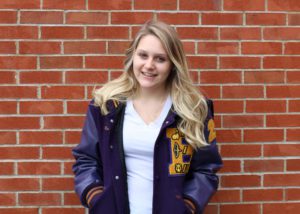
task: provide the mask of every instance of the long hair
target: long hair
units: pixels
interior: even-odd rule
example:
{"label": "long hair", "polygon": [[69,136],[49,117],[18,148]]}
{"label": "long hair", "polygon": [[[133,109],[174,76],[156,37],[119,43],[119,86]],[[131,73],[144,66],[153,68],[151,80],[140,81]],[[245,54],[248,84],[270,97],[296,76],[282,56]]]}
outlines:
{"label": "long hair", "polygon": [[95,104],[100,106],[102,114],[107,114],[108,110],[106,104],[107,100],[112,100],[120,102],[125,102],[128,98],[132,97],[137,93],[139,86],[133,71],[133,57],[140,41],[144,36],[149,35],[155,36],[160,40],[168,55],[172,64],[172,68],[167,80],[166,83],[169,88],[174,110],[179,116],[181,118],[177,126],[180,132],[184,135],[187,142],[196,149],[201,147],[207,145],[204,135],[204,123],[207,113],[207,105],[204,97],[193,84],[189,74],[187,62],[181,41],[179,39],[176,31],[170,26],[162,22],[156,21],[149,21],[143,25],[130,45],[126,52],[126,57],[124,63],[125,71],[118,78],[107,83],[101,88],[94,91],[94,96]]}

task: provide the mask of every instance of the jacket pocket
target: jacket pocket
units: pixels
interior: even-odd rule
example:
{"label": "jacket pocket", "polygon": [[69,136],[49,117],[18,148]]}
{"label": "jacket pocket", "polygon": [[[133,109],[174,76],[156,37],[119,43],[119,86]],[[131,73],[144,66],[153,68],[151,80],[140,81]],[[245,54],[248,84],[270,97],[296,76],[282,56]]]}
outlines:
{"label": "jacket pocket", "polygon": [[103,192],[95,197],[95,199],[93,199],[91,208],[89,210],[89,214],[103,214],[107,213],[112,214],[117,214],[117,210],[115,200],[113,189],[110,187],[106,188],[105,188]]}

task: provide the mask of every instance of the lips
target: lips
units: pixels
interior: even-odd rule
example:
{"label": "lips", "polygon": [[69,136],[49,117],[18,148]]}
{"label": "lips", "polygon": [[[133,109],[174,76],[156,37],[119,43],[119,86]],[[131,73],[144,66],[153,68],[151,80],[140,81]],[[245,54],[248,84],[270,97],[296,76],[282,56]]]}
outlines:
{"label": "lips", "polygon": [[141,72],[144,76],[149,77],[156,77],[157,75],[157,74],[149,72]]}

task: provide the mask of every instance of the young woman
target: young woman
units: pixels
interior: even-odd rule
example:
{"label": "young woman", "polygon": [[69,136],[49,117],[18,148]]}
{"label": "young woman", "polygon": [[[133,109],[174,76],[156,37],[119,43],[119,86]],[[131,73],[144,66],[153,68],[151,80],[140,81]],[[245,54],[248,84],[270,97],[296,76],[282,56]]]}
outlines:
{"label": "young woman", "polygon": [[218,178],[216,173],[222,164],[216,143],[216,138],[213,119],[213,102],[204,98],[193,85],[189,75],[186,59],[182,45],[175,30],[167,24],[156,21],[150,21],[145,24],[137,34],[126,53],[125,66],[125,71],[120,77],[106,84],[94,92],[94,98],[89,105],[85,123],[83,128],[81,143],[72,151],[76,161],[73,167],[75,175],[75,189],[83,205],[89,208],[90,213],[127,214],[148,214],[152,213],[165,214],[202,213],[207,203],[218,187]]}

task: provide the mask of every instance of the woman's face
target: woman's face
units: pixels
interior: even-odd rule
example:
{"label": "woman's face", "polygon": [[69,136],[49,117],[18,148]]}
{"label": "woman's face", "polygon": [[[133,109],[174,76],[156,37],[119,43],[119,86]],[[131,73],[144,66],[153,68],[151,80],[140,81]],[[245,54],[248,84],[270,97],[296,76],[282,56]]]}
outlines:
{"label": "woman's face", "polygon": [[140,89],[145,90],[166,90],[166,81],[170,73],[172,65],[170,60],[162,44],[159,39],[155,36],[151,35],[147,35],[142,37],[138,45],[133,57],[133,69],[134,75],[138,83],[139,83]]}

